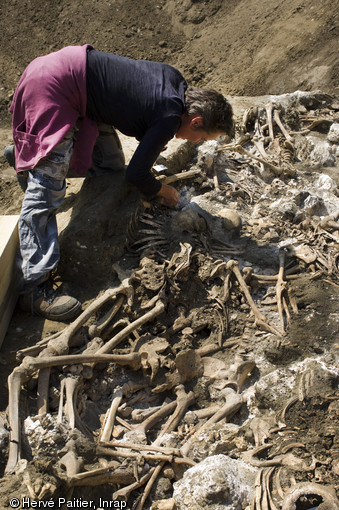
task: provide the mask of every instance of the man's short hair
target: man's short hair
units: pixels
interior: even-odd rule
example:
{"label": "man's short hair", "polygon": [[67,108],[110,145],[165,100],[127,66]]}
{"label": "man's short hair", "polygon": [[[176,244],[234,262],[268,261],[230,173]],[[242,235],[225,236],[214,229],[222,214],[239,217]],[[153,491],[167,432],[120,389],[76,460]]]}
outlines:
{"label": "man's short hair", "polygon": [[234,135],[233,114],[232,107],[225,97],[220,93],[213,89],[203,88],[188,87],[185,93],[185,102],[186,108],[185,112],[189,115],[200,114],[203,119],[203,124],[202,128],[208,133],[212,133],[221,132],[227,134],[231,139]]}

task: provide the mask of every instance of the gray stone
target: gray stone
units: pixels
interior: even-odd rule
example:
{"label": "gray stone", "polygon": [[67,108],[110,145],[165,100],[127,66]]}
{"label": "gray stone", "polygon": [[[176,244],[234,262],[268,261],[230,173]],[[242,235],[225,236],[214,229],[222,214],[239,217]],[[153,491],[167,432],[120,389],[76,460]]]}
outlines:
{"label": "gray stone", "polygon": [[233,459],[225,455],[217,455],[212,457],[207,458],[195,466],[186,471],[182,479],[174,484],[174,491],[173,496],[177,506],[178,510],[202,510],[207,508],[210,510],[242,510],[246,505],[250,504],[254,492],[257,469],[238,459]]}
{"label": "gray stone", "polygon": [[327,138],[328,141],[332,143],[339,144],[339,123],[335,123],[331,125]]}

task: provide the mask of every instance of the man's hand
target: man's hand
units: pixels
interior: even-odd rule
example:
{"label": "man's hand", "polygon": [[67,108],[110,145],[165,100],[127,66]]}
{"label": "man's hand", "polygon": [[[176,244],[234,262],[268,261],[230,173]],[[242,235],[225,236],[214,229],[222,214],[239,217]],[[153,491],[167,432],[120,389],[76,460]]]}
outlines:
{"label": "man's hand", "polygon": [[158,200],[161,204],[174,209],[178,202],[179,198],[179,194],[176,189],[171,186],[164,184],[163,183],[161,188],[157,194],[157,198]]}

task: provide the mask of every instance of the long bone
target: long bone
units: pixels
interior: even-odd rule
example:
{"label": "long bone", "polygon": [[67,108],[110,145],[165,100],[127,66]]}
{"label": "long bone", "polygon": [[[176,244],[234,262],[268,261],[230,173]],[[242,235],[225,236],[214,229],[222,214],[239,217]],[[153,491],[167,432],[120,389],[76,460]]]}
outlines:
{"label": "long bone", "polygon": [[230,145],[221,146],[217,149],[218,151],[225,150],[231,150],[247,156],[250,158],[260,162],[261,163],[265,166],[272,170],[274,174],[278,176],[281,175],[282,171],[280,168],[274,165],[263,158],[255,156],[244,148],[239,144],[228,144]]}
{"label": "long bone", "polygon": [[141,456],[148,461],[157,461],[181,464],[185,464],[191,466],[195,465],[195,462],[185,457],[174,457],[171,455],[167,455],[160,453],[141,453],[126,451],[119,451],[113,450],[109,448],[97,447],[97,453],[99,454],[116,457],[126,458],[131,459],[131,458],[140,459]]}
{"label": "long bone", "polygon": [[[193,392],[186,393],[183,385],[178,385],[175,390],[177,394],[176,408],[173,415],[169,419],[153,444],[158,445],[161,441],[162,435],[163,435],[172,431],[176,428],[182,417],[185,413],[187,408],[195,401],[195,398]],[[146,486],[142,497],[138,505],[136,510],[142,510],[143,507],[150,492],[154,482],[161,472],[165,465],[166,461],[164,460],[156,467],[151,477],[148,481]],[[184,455],[185,459],[187,457]]]}
{"label": "long bone", "polygon": [[255,304],[249,291],[246,283],[240,271],[238,261],[234,260],[227,261],[226,267],[232,270],[235,275],[251,309],[254,315],[255,319],[255,323],[259,328],[270,332],[278,336],[282,336],[282,333],[275,328],[269,325],[265,316],[260,312]]}
{"label": "long bone", "polygon": [[258,116],[255,122],[255,132],[253,138],[253,142],[259,153],[263,158],[267,158],[268,156],[265,150],[264,145],[264,136],[262,132]]}
{"label": "long bone", "polygon": [[163,406],[158,410],[135,427],[133,427],[133,436],[135,435],[141,439],[146,438],[146,434],[148,430],[149,430],[157,423],[163,418],[169,415],[175,409],[177,404],[175,400]]}
{"label": "long bone", "polygon": [[97,352],[97,354],[101,354],[110,352],[113,348],[117,345],[131,333],[137,329],[144,324],[153,320],[165,310],[165,305],[160,299],[152,309],[143,315],[127,326],[100,348]]}
{"label": "long bone", "polygon": [[43,357],[34,358],[26,356],[20,365],[15,368],[8,378],[9,397],[8,406],[8,419],[11,431],[10,436],[9,455],[6,470],[6,474],[13,471],[19,459],[20,451],[20,429],[19,406],[21,387],[31,376],[36,371],[40,369],[55,366],[84,363],[113,362],[125,364],[140,364],[140,357],[138,353],[134,353],[131,355],[112,355],[106,354],[59,356],[41,358]]}
{"label": "long bone", "polygon": [[177,396],[176,405],[175,411],[172,416],[169,418],[153,444],[157,445],[161,442],[161,438],[163,435],[176,429],[181,419],[184,415],[188,407],[195,402],[195,397],[193,392],[186,393],[185,390],[184,385],[180,384],[173,389]]}
{"label": "long bone", "polygon": [[284,319],[283,308],[282,295],[286,287],[286,283],[284,280],[284,273],[285,255],[285,251],[280,249],[279,254],[279,268],[278,279],[276,285],[276,292],[278,311],[280,320],[281,328],[283,335],[285,332]]}
{"label": "long bone", "polygon": [[161,408],[163,406],[156,406],[151,408],[143,409],[135,409],[133,410],[131,415],[132,419],[136,422],[141,422],[153,414]]}
{"label": "long bone", "polygon": [[124,296],[120,296],[117,300],[115,304],[113,306],[102,319],[100,319],[96,325],[93,325],[89,327],[89,337],[92,338],[99,336],[100,337],[102,332],[111,321],[114,317],[121,307],[124,301]]}
{"label": "long bone", "polygon": [[266,107],[267,123],[268,121],[269,136],[272,143],[274,139],[273,121],[272,123],[272,120],[273,106],[270,102]]}
{"label": "long bone", "polygon": [[65,410],[65,414],[68,420],[69,426],[71,429],[75,429],[75,410],[74,408],[77,390],[79,383],[79,378],[67,377],[61,380],[60,397],[58,415],[57,419],[57,423],[62,423],[63,409],[64,405],[64,401],[63,396],[65,391],[66,395]]}
{"label": "long bone", "polygon": [[122,400],[123,396],[123,388],[119,388],[114,392],[110,409],[106,420],[104,424],[102,432],[100,441],[109,441],[111,436],[114,425],[115,416],[118,408]]}
{"label": "long bone", "polygon": [[84,487],[101,485],[109,483],[110,484],[120,484],[124,485],[133,483],[135,481],[135,477],[132,472],[122,468],[117,468],[117,463],[113,461],[103,468],[94,469],[94,470],[81,473],[75,475],[68,480],[68,482],[71,487],[80,486],[84,486]]}
{"label": "long bone", "polygon": [[152,444],[153,445],[144,445],[135,443],[131,443],[123,441],[115,441],[113,440],[108,442],[101,442],[100,444],[105,447],[109,447],[111,448],[115,447],[120,448],[125,448],[142,452],[152,452],[161,453],[165,455],[172,456],[181,456],[180,449],[177,448],[165,447]]}
{"label": "long bone", "polygon": [[113,493],[113,500],[120,500],[127,501],[130,495],[133,490],[137,489],[143,485],[149,480],[156,468],[154,467],[152,468],[151,468],[147,474],[140,478],[140,480],[133,483],[118,490]]}
{"label": "long bone", "polygon": [[115,298],[120,294],[125,294],[130,304],[131,303],[133,292],[133,288],[130,284],[130,279],[125,279],[119,287],[107,289],[102,296],[98,298],[86,308],[86,309],[77,319],[66,327],[59,336],[49,341],[46,347],[39,355],[41,357],[61,355],[68,353],[72,338],[76,331],[78,331],[83,324],[108,301]]}
{"label": "long bone", "polygon": [[48,399],[49,389],[50,367],[46,367],[41,369],[40,368],[38,381],[37,400],[37,414],[42,415],[48,412]]}
{"label": "long bone", "polygon": [[276,123],[279,127],[281,131],[285,137],[289,142],[293,143],[293,139],[287,131],[285,127],[283,125],[280,118],[279,113],[277,109],[275,109],[274,112],[274,119]]}

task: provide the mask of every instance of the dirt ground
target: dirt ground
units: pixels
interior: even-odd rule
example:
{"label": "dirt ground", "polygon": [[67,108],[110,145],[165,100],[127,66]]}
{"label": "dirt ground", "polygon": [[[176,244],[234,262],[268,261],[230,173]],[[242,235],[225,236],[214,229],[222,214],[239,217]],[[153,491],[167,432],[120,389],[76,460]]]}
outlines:
{"label": "dirt ground", "polygon": [[[256,96],[318,90],[333,97],[338,96],[338,6],[328,0],[322,2],[293,0],[252,2],[248,0],[191,0],[167,0],[135,2],[131,0],[64,0],[46,3],[36,0],[14,0],[1,8],[0,25],[0,147],[11,142],[10,118],[7,112],[16,83],[25,67],[33,58],[68,45],[90,43],[99,50],[115,52],[128,57],[163,61],[178,67],[190,84],[197,86],[212,86],[228,96]],[[127,186],[121,173],[110,183],[104,180],[69,180],[67,196],[60,214],[60,222],[66,226],[61,235],[62,257],[57,275],[69,290],[87,305],[103,290],[120,282],[112,265],[117,261],[127,270],[138,266],[139,258],[126,250],[127,227],[132,222],[136,210],[141,207],[139,195]],[[308,274],[291,285],[299,306],[299,316],[294,316],[288,332],[288,341],[281,344],[267,341],[254,354],[263,357],[273,366],[282,369],[331,349],[338,339],[338,285],[333,277],[312,277]],[[329,451],[334,448],[331,424],[336,412],[334,408],[336,379],[333,375],[322,388],[323,372],[318,368],[313,373],[312,391],[304,400],[286,409],[287,427],[299,429],[308,453],[320,459],[315,479],[320,483],[330,483],[339,488],[337,476],[325,468]],[[17,362],[16,352],[61,329],[63,325],[26,315],[16,309],[0,354],[0,414],[5,417],[8,400],[6,379]],[[171,295],[171,304],[163,327],[171,328],[175,307],[200,306],[206,296],[194,271],[202,273],[209,262],[202,259],[195,262],[189,282],[184,282],[177,294]],[[19,214],[23,195],[11,170],[0,152],[0,214]],[[258,236],[253,235],[253,242],[248,245],[247,261],[278,271],[277,260],[271,262],[271,251],[257,244]],[[229,337],[244,335],[248,309],[235,307],[229,312],[231,319]],[[259,408],[281,411],[281,403],[274,404],[264,388],[257,396]],[[196,241],[189,235],[169,230],[176,243]],[[218,333],[218,318],[211,317],[207,329],[211,338]],[[209,402],[204,390],[193,386],[201,407]],[[253,337],[247,339],[245,333],[241,350],[250,356]],[[338,166],[325,170],[339,184]],[[240,451],[234,445],[227,450],[229,454],[237,457]],[[139,288],[137,292],[141,302],[149,295]],[[169,214],[160,209],[159,216],[167,222]],[[283,225],[277,224],[277,236],[284,234]],[[125,141],[127,150],[131,150],[134,142]],[[98,195],[101,203],[99,215],[96,201]],[[210,454],[218,453],[219,441]],[[174,346],[177,353],[186,343]],[[241,244],[243,234],[234,242]],[[9,492],[18,488],[9,484]],[[238,306],[244,304],[239,297]],[[246,201],[240,205],[246,209]]]}

